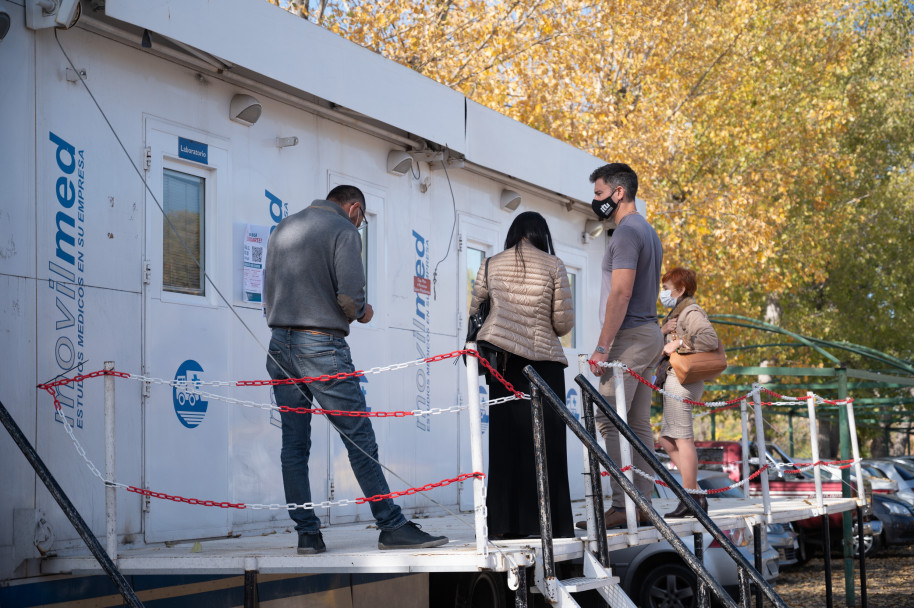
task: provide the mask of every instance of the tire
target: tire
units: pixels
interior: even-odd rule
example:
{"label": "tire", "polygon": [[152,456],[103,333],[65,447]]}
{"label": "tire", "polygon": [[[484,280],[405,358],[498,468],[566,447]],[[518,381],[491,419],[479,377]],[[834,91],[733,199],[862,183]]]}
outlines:
{"label": "tire", "polygon": [[807,540],[806,533],[801,531],[798,536],[798,547],[796,552],[797,562],[796,566],[801,566],[807,563],[813,555],[813,549]]}
{"label": "tire", "polygon": [[[871,535],[865,535],[863,540],[864,542],[864,555],[868,557],[874,553],[878,547],[879,539]],[[859,558],[859,536],[855,534],[853,536],[853,558]]]}
{"label": "tire", "polygon": [[505,575],[491,572],[482,572],[477,574],[463,575],[457,584],[455,603],[455,608],[506,608],[506,582]]}
{"label": "tire", "polygon": [[659,563],[652,569],[640,576],[636,577],[642,581],[638,598],[638,604],[640,608],[694,608],[697,604],[697,593],[698,587],[696,575],[682,563]]}
{"label": "tire", "polygon": [[[864,553],[865,557],[869,557],[876,553],[880,548],[885,546],[885,537],[883,531],[879,536],[864,536]],[[853,544],[853,559],[859,559],[858,544],[858,537],[855,533]]]}

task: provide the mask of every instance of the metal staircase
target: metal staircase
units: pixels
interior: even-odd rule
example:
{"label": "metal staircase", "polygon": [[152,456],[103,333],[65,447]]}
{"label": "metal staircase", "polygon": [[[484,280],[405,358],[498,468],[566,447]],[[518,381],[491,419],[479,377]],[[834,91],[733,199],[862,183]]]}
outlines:
{"label": "metal staircase", "polygon": [[[699,582],[698,604],[703,608],[709,604],[709,589],[724,607],[735,608],[739,607],[703,566],[700,541],[694,545],[699,548],[694,554],[653,507],[649,498],[642,495],[595,439],[594,404],[598,407],[619,430],[620,435],[646,460],[658,475],[688,507],[692,514],[736,562],[740,575],[740,607],[748,608],[750,603],[749,582],[756,584],[757,593],[763,594],[777,608],[788,608],[786,604],[754,566],[750,564],[707,514],[683,488],[583,375],[579,374],[575,380],[582,390],[585,428],[530,365],[523,370],[530,383],[542,547],[537,553],[534,585],[550,604],[564,608],[579,606],[570,594],[595,588],[611,607],[634,607],[633,603],[620,587],[618,578],[611,574],[603,517],[602,490],[600,467],[604,468],[679,555],[685,564],[695,572]],[[588,452],[590,485],[587,502],[588,537],[592,539],[584,554],[584,578],[560,580],[556,577],[552,543],[551,512],[546,463],[543,401],[552,407],[582,443]],[[517,607],[526,605],[526,593],[518,595]],[[634,525],[634,509],[628,509],[630,530]],[[617,392],[616,399],[624,403],[624,393]]]}
{"label": "metal staircase", "polygon": [[556,578],[551,579],[545,575],[545,564],[541,553],[537,552],[536,563],[536,569],[535,590],[543,594],[551,604],[564,608],[570,608],[580,606],[570,594],[596,590],[612,608],[636,608],[634,604],[621,588],[619,578],[612,575],[610,568],[603,565],[593,552],[585,550],[583,558],[584,570],[584,576],[560,580]]}

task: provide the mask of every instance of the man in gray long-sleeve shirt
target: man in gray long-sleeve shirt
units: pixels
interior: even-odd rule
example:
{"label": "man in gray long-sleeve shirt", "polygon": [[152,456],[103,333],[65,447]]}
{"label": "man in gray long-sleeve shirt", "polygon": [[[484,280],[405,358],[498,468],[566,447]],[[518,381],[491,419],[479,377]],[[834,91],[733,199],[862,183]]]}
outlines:
{"label": "man in gray long-sleeve shirt", "polygon": [[[314,200],[311,206],[281,221],[269,239],[265,268],[264,299],[268,324],[272,330],[266,369],[274,381],[355,372],[345,337],[353,320],[368,324],[374,313],[365,296],[365,278],[361,257],[361,240],[357,228],[365,218],[365,197],[355,186],[339,186],[330,191],[326,200]],[[301,505],[311,503],[308,462],[310,450],[310,413],[281,411],[282,435],[281,462],[286,502]],[[351,467],[366,498],[390,492],[378,459],[378,449],[370,420],[363,416],[327,416],[346,444]],[[315,395],[323,409],[366,413],[366,404],[357,377],[350,377],[306,384],[278,384],[273,387],[277,405],[293,408],[316,408]],[[406,519],[391,498],[368,503],[381,531],[378,544],[380,549],[423,548],[439,546],[449,542],[445,536],[431,536]],[[313,509],[301,507],[289,512],[298,533],[298,554],[316,554],[326,550]]]}

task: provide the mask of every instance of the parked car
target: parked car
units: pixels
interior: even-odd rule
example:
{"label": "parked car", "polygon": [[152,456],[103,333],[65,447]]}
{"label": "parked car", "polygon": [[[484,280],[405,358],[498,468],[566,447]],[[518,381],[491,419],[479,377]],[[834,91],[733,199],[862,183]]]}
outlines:
{"label": "parked car", "polygon": [[[778,552],[778,564],[780,568],[798,563],[797,552],[798,547],[797,534],[793,529],[792,524],[788,523],[767,524],[765,534],[768,546]],[[728,488],[732,485],[731,479],[725,474],[712,471],[698,470],[698,483],[700,488],[707,490],[718,490],[723,487],[728,489],[721,491],[707,497],[712,500],[722,498],[745,498],[742,490],[738,488]],[[671,489],[660,486],[654,494],[664,497],[675,497]],[[679,479],[678,473],[673,474]]]}
{"label": "parked car", "polygon": [[[861,460],[861,468],[864,478],[872,489],[873,493],[890,494],[894,494],[898,492],[900,483],[890,478],[881,471],[873,467],[864,465]],[[828,465],[821,466],[822,479],[841,481],[843,477],[843,471],[840,467]],[[849,476],[851,481],[856,481],[856,476],[855,467],[849,467]]]}
{"label": "parked car", "polygon": [[[810,498],[815,496],[815,480],[811,472],[787,472],[796,468],[794,460],[775,444],[766,444],[769,489],[772,498]],[[696,441],[699,461],[715,463],[701,466],[724,471],[734,482],[742,479],[742,444],[738,441]],[[797,555],[800,562],[804,562],[811,557],[814,548],[823,544],[824,537],[821,517],[813,517],[792,522],[798,536],[799,548]],[[833,513],[828,516],[831,542],[841,542],[843,521],[842,513]],[[841,497],[845,486],[841,480],[822,479],[823,497]],[[871,504],[872,486],[864,479],[864,490],[868,505],[863,509],[865,523],[872,518]],[[750,473],[757,471],[759,467],[758,453],[755,443],[751,442],[748,456]],[[750,495],[761,496],[761,480],[757,477],[749,483]],[[856,482],[851,481],[851,494],[856,494]],[[871,527],[865,524],[865,534],[871,535]],[[856,520],[856,510],[851,510],[851,516]]]}
{"label": "parked car", "polygon": [[874,514],[882,523],[882,531],[876,538],[878,544],[883,546],[894,545],[905,545],[914,542],[914,508],[904,501],[898,500],[886,495],[874,495]]}
{"label": "parked car", "polygon": [[766,533],[768,545],[778,552],[778,563],[780,569],[800,563],[796,552],[799,548],[798,535],[793,529],[792,524],[788,523],[775,523],[766,525]]}
{"label": "parked car", "polygon": [[904,463],[902,464],[914,465],[914,455],[904,455],[902,456],[887,457],[888,459]]}
{"label": "parked car", "polygon": [[[619,576],[623,588],[630,598],[641,608],[659,608],[667,606],[693,606],[697,596],[697,578],[668,542],[662,541],[618,550],[610,551],[610,562],[614,575]],[[702,539],[704,550],[704,565],[717,582],[732,596],[738,597],[738,579],[737,568],[733,560],[710,534],[704,532]],[[750,563],[754,564],[753,531],[749,528],[722,530]],[[762,576],[769,582],[773,581],[779,573],[779,553],[763,543],[762,562]],[[699,471],[699,487],[706,489],[715,489],[728,486],[731,482],[728,477],[717,472]],[[675,496],[670,489],[655,484],[654,498],[670,498]],[[708,496],[711,506],[718,497],[743,495],[733,489],[722,493]],[[682,540],[690,550],[694,550],[694,535],[689,535]],[[673,471],[673,476],[680,480],[678,472]]]}
{"label": "parked car", "polygon": [[903,500],[909,504],[914,506],[914,465],[910,465],[891,459],[866,459],[861,462],[866,467],[879,471],[880,474],[893,480],[898,484],[898,491],[894,498]]}

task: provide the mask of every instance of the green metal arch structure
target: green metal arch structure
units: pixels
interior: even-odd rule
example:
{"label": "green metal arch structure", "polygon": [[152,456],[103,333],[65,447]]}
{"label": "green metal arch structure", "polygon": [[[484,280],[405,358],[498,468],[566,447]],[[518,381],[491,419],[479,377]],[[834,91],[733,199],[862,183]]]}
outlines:
{"label": "green metal arch structure", "polygon": [[[765,322],[738,315],[722,314],[709,316],[712,323],[779,335],[786,339],[775,342],[764,342],[727,348],[728,353],[762,349],[809,348],[823,358],[825,363],[820,367],[787,367],[729,366],[720,377],[752,377],[756,382],[759,376],[770,377],[771,381],[759,384],[775,392],[803,389],[840,399],[846,398],[850,392],[876,392],[878,396],[854,397],[855,418],[858,427],[912,434],[911,407],[914,402],[914,363],[865,346],[842,341],[830,341],[803,335]],[[706,393],[722,393],[730,396],[752,390],[753,381],[741,382],[719,382],[705,386]],[[772,413],[786,415],[793,419],[806,404],[800,403],[795,407],[772,407]],[[851,357],[872,363],[873,369],[862,369],[847,366],[847,359]],[[833,411],[835,420],[841,418],[838,406],[825,406],[818,408],[824,412]],[[788,382],[785,378],[805,378],[805,382]],[[835,353],[846,355],[843,359]]]}

